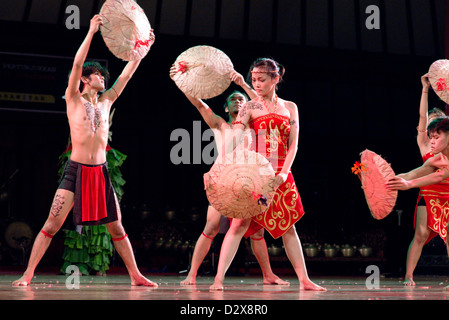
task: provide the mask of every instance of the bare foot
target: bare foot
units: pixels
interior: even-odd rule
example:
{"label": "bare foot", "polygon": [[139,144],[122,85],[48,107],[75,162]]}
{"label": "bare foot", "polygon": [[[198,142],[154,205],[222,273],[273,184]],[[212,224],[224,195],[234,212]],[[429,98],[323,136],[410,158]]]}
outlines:
{"label": "bare foot", "polygon": [[404,286],[414,286],[416,285],[412,278],[406,278],[404,281]]}
{"label": "bare foot", "polygon": [[143,286],[154,287],[154,288],[158,287],[157,283],[153,282],[141,275],[139,275],[137,276],[132,278],[131,281],[131,285],[134,286]]}
{"label": "bare foot", "polygon": [[300,284],[300,290],[321,291],[327,291],[327,289],[320,286],[316,284],[309,280],[305,280],[307,281],[301,281]]}
{"label": "bare foot", "polygon": [[188,275],[184,280],[179,283],[182,285],[195,285],[196,283],[196,277]]}
{"label": "bare foot", "polygon": [[270,285],[274,284],[281,285],[285,285],[289,286],[290,284],[290,283],[281,279],[277,276],[273,274],[272,276],[268,276],[263,279],[263,284],[266,285]]}
{"label": "bare foot", "polygon": [[12,283],[12,286],[26,286],[30,285],[31,280],[33,276],[28,276],[24,274],[20,279],[16,280]]}
{"label": "bare foot", "polygon": [[209,289],[212,291],[223,291],[224,289],[223,283],[222,281],[218,281],[216,280],[210,287]]}

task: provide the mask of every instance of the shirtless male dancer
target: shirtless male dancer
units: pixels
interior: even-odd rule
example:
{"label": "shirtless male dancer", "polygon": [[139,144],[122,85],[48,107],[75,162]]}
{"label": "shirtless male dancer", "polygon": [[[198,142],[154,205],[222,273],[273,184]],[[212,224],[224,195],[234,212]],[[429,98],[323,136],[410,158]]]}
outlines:
{"label": "shirtless male dancer", "polygon": [[[140,285],[157,287],[157,284],[149,280],[142,275],[137,267],[131,244],[121,223],[121,214],[115,193],[110,183],[106,163],[106,151],[109,127],[109,116],[112,105],[122,92],[139,65],[141,60],[128,62],[121,74],[111,88],[98,96],[99,92],[105,89],[104,76],[108,72],[98,64],[85,62],[93,38],[102,23],[101,15],[95,15],[91,20],[87,35],[76,54],[65,95],[72,147],[72,153],[65,168],[62,181],[56,192],[47,220],[35,240],[27,268],[21,278],[13,282],[13,286],[28,286],[33,278],[35,269],[49,246],[54,235],[59,231],[71,209],[74,208],[74,220],[84,224],[105,224],[112,237],[115,248],[122,258],[129,273],[132,285]],[[79,88],[81,80],[83,84],[82,92]],[[150,37],[154,42],[154,33]]]}

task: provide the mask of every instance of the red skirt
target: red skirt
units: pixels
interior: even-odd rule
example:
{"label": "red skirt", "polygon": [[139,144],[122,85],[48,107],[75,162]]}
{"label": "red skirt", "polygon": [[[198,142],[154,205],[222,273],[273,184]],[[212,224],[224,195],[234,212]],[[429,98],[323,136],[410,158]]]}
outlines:
{"label": "red skirt", "polygon": [[[421,199],[424,198],[426,204],[427,214],[427,225],[431,232],[426,242],[426,244],[433,238],[439,234],[446,244],[447,240],[447,236],[449,216],[449,178],[439,183],[433,185],[422,187],[420,189],[419,195],[415,209],[414,218],[414,226],[416,229],[416,222],[417,208]],[[431,153],[428,153],[423,156],[423,163],[435,155]]]}
{"label": "red skirt", "polygon": [[252,218],[249,228],[245,234],[246,238],[250,236],[262,228],[266,229],[275,240],[280,237],[285,233],[298,221],[301,219],[305,212],[292,174],[289,173],[286,181],[278,188],[272,201],[268,209],[263,213]]}
{"label": "red skirt", "polygon": [[426,244],[432,239],[436,236],[439,235],[444,242],[447,243],[447,236],[449,217],[449,197],[445,196],[445,197],[434,195],[424,195],[420,193],[418,198],[417,203],[415,210],[414,221],[414,226],[416,229],[416,217],[417,209],[420,199],[423,197],[426,203],[427,215],[427,226],[431,231],[429,236],[426,242]]}

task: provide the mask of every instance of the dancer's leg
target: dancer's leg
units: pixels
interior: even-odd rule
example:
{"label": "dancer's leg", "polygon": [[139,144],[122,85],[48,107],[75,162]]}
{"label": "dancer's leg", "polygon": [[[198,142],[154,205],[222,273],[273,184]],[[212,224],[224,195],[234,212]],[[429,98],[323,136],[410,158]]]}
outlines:
{"label": "dancer's leg", "polygon": [[223,290],[223,285],[225,274],[229,267],[239,247],[240,242],[245,233],[250,225],[251,219],[233,219],[232,223],[223,241],[220,253],[218,266],[214,284],[210,286],[210,290]]}
{"label": "dancer's leg", "polygon": [[186,279],[182,280],[180,285],[191,285],[196,283],[196,279],[198,270],[209,251],[214,238],[217,234],[219,230],[220,226],[220,222],[221,216],[219,212],[211,206],[208,207],[206,225],[202,233],[199,237],[196,243],[192,257],[190,269]]}
{"label": "dancer's leg", "polygon": [[282,236],[286,253],[296,273],[300,283],[300,289],[303,290],[326,291],[326,289],[319,286],[314,283],[309,279],[306,267],[303,253],[300,240],[297,234],[294,226],[293,226]]}
{"label": "dancer's leg", "polygon": [[[111,235],[115,248],[120,256],[124,262],[130,276],[131,280],[131,284],[134,286],[144,285],[145,286],[157,287],[158,285],[144,277],[140,272],[137,266],[132,248],[131,243],[125,231],[121,222],[121,213],[119,209],[118,216],[118,220],[108,224],[106,226],[108,230]],[[119,208],[117,200],[116,202],[118,208]]]}
{"label": "dancer's leg", "polygon": [[13,282],[13,286],[28,286],[30,283],[34,275],[35,269],[48,248],[54,235],[59,231],[65,220],[73,205],[74,194],[68,190],[58,189],[55,194],[50,211],[49,215],[41,231],[37,236],[34,242],[27,267],[27,268],[21,278]]}
{"label": "dancer's leg", "polygon": [[418,206],[417,211],[415,232],[414,237],[411,242],[407,253],[406,268],[406,272],[404,282],[404,286],[414,286],[413,274],[422,252],[423,247],[425,244],[430,234],[430,230],[427,225],[427,210],[425,206]]}
{"label": "dancer's leg", "polygon": [[[448,255],[449,257],[449,241],[446,240],[446,247]],[[447,286],[445,287],[444,288],[445,291],[449,291],[449,286]]]}
{"label": "dancer's leg", "polygon": [[257,260],[260,266],[263,276],[263,284],[270,284],[289,285],[289,282],[284,281],[274,274],[271,268],[266,242],[264,236],[264,229],[262,228],[250,237],[252,249]]}

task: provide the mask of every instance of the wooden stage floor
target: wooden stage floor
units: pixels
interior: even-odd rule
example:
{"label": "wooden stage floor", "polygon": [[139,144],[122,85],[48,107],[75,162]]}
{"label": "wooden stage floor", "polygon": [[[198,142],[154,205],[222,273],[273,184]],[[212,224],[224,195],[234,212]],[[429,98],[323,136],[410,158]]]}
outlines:
{"label": "wooden stage floor", "polygon": [[135,317],[145,315],[168,319],[245,319],[256,318],[260,320],[272,319],[276,320],[293,316],[309,316],[317,312],[320,319],[344,315],[344,319],[359,319],[364,315],[372,319],[377,319],[397,315],[403,318],[415,318],[420,311],[432,309],[432,315],[446,315],[449,292],[444,289],[449,283],[448,278],[442,276],[416,277],[417,287],[404,287],[400,278],[381,278],[378,289],[368,289],[365,283],[366,279],[361,277],[313,277],[314,281],[327,288],[327,292],[300,291],[297,279],[293,277],[282,277],[290,282],[290,286],[262,285],[259,276],[241,277],[227,277],[223,291],[210,291],[209,287],[214,277],[199,277],[195,286],[181,286],[180,282],[185,276],[153,274],[147,277],[159,284],[159,288],[131,287],[128,275],[120,274],[109,274],[105,277],[81,276],[79,289],[68,289],[66,285],[67,276],[52,274],[37,274],[29,287],[12,287],[11,283],[21,274],[0,274],[0,308],[13,311],[21,316],[32,317],[55,314],[66,317],[68,315],[89,319],[127,317]]}
{"label": "wooden stage floor", "polygon": [[11,286],[12,281],[17,279],[21,275],[9,272],[5,274],[0,273],[0,300],[153,300],[187,300],[192,301],[199,300],[204,301],[209,300],[244,300],[248,301],[279,300],[285,301],[302,300],[425,300],[449,300],[449,292],[444,289],[449,285],[449,277],[441,276],[419,276],[415,277],[416,287],[404,287],[400,278],[380,278],[379,287],[370,289],[366,285],[366,278],[360,277],[312,277],[313,281],[326,288],[327,292],[300,291],[298,280],[292,276],[282,278],[290,282],[290,286],[262,285],[260,276],[240,277],[226,277],[224,291],[210,291],[209,286],[213,281],[213,277],[199,277],[195,286],[181,286],[180,281],[184,279],[184,275],[146,275],[149,279],[159,284],[159,288],[137,287],[131,286],[128,275],[122,274],[114,274],[103,277],[95,276],[80,276],[79,288],[68,289],[74,282],[69,282],[69,287],[65,284],[69,277],[63,275],[49,274],[36,274],[30,286],[26,287],[15,287]]}

